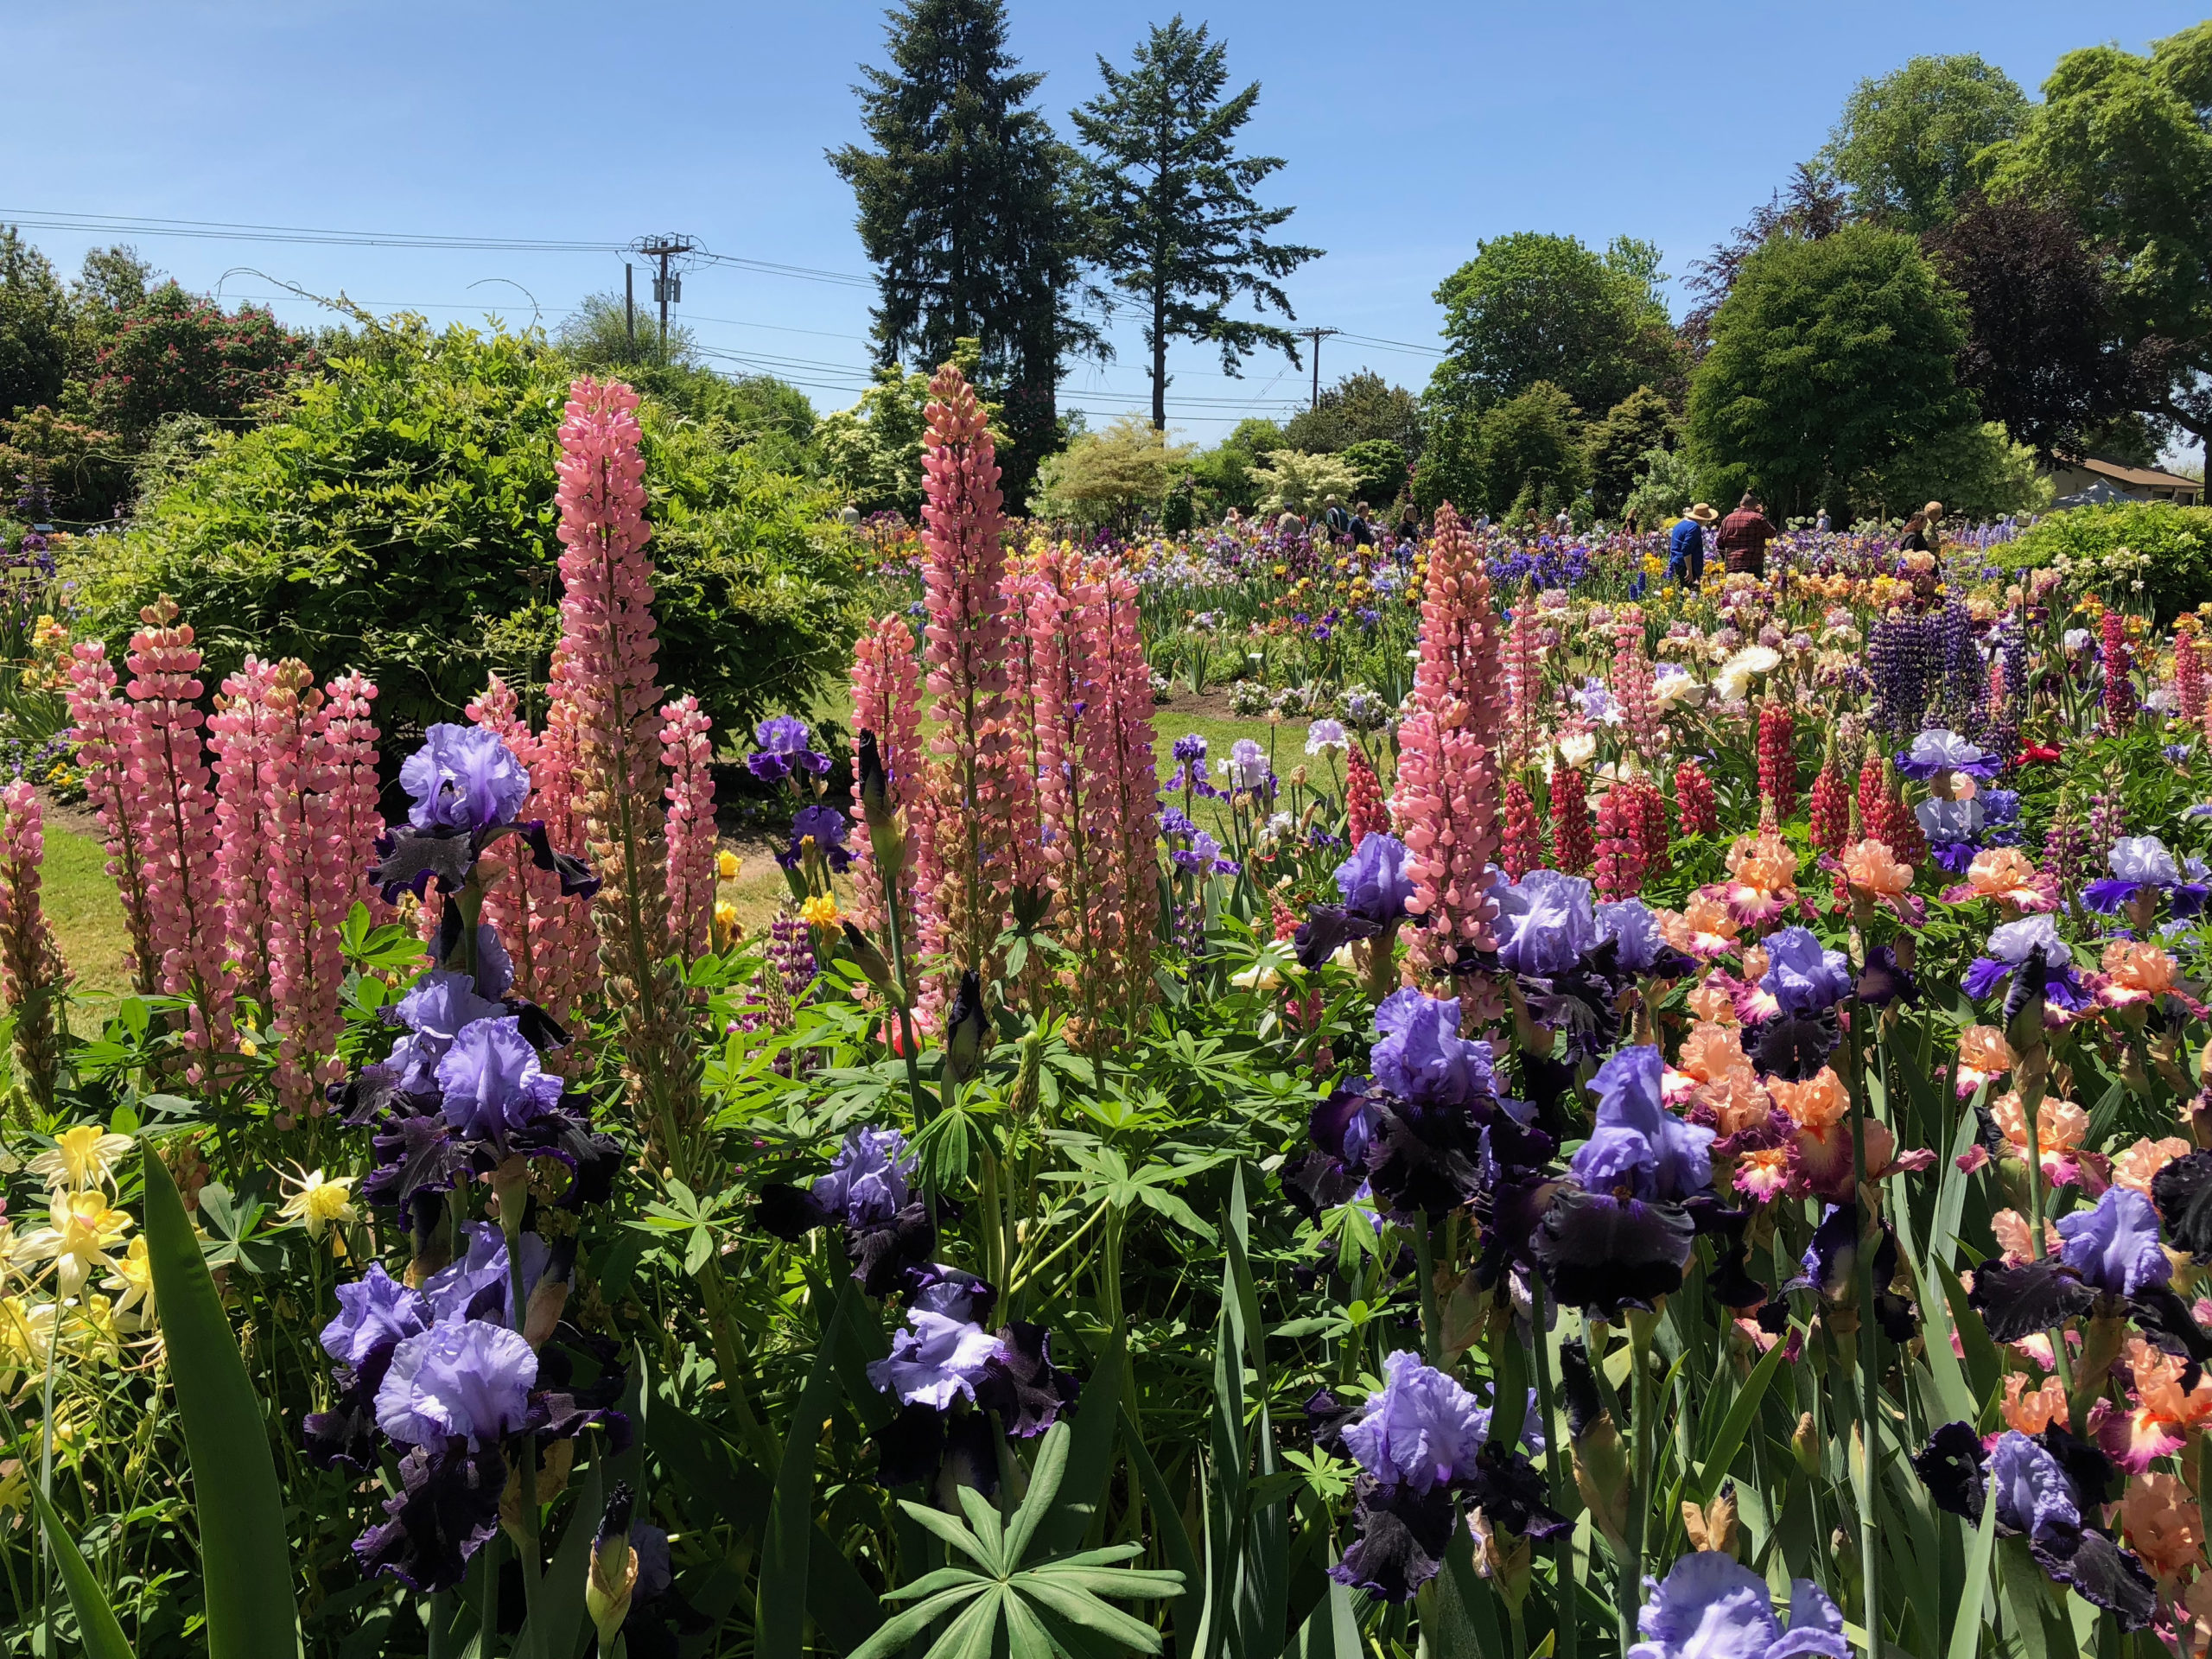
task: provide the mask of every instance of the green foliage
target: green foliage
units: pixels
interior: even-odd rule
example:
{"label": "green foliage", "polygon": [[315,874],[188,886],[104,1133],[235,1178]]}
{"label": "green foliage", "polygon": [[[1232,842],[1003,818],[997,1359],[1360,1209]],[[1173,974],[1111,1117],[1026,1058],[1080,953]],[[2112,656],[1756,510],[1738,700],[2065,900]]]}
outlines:
{"label": "green foliage", "polygon": [[648,368],[694,365],[699,359],[696,337],[690,330],[672,320],[664,342],[660,334],[657,306],[626,307],[624,296],[610,290],[586,295],[561,325],[556,337],[563,353],[582,369],[597,374],[612,369],[635,385],[637,372]]}
{"label": "green foliage", "polygon": [[1910,447],[1938,438],[1974,420],[1974,402],[1954,383],[1954,361],[1966,338],[1962,302],[1936,276],[1912,238],[1861,224],[1815,241],[1775,237],[1749,257],[1713,321],[1714,342],[1692,379],[1686,429],[1692,459],[1721,496],[1755,487],[1783,514],[1802,514],[1868,480]]}
{"label": "green foliage", "polygon": [[1065,450],[1046,458],[1038,473],[1032,516],[1090,525],[1128,526],[1141,511],[1157,508],[1166,498],[1173,477],[1190,453],[1187,446],[1170,445],[1166,435],[1141,417],[1132,414],[1120,416],[1103,431],[1079,435]]}
{"label": "green foliage", "polygon": [[2212,217],[2204,206],[2212,196],[2212,21],[2156,42],[2145,56],[2107,44],[2070,53],[2061,58],[2018,137],[1993,149],[1984,160],[1992,195],[2056,200],[2070,211],[2092,244],[2107,248],[2126,323],[2122,344],[2130,349],[2156,339],[2161,372],[2157,386],[2139,406],[2147,414],[2173,421],[2201,439],[2212,430],[2212,390],[2203,381],[2212,365]]}
{"label": "green foliage", "polygon": [[1858,209],[1904,230],[1923,232],[1949,219],[1974,188],[1975,158],[1989,147],[2014,136],[2029,111],[2026,96],[2009,76],[1976,54],[1919,55],[1885,76],[1861,80],[1853,92],[1821,156],[1832,173],[1853,190]]}
{"label": "green foliage", "polygon": [[[909,374],[894,364],[878,369],[875,380],[851,409],[832,412],[817,423],[812,435],[823,472],[845,500],[865,512],[895,511],[912,517],[918,512],[922,493],[922,453],[931,373],[918,371]],[[950,360],[972,379],[978,363],[980,343],[971,339],[957,341]],[[987,403],[984,407],[996,431],[996,407]]]}
{"label": "green foliage", "polygon": [[1413,392],[1391,384],[1373,371],[1360,370],[1321,391],[1313,407],[1294,413],[1283,431],[1287,446],[1311,452],[1339,453],[1362,442],[1385,441],[1396,444],[1407,459],[1418,460],[1422,449],[1423,428],[1421,402]]}
{"label": "green foliage", "polygon": [[1601,256],[1572,236],[1518,232],[1478,245],[1477,256],[1446,279],[1433,296],[1446,311],[1443,330],[1450,353],[1433,372],[1427,399],[1433,411],[1441,415],[1486,410],[1544,381],[1554,385],[1581,409],[1611,409],[1637,386],[1659,385],[1675,371],[1674,329],[1657,292],[1657,252],[1648,245],[1620,238]]}
{"label": "green foliage", "polygon": [[314,363],[306,339],[284,327],[265,309],[243,305],[233,314],[171,281],[153,290],[99,346],[89,371],[86,396],[94,422],[136,444],[165,416],[188,413],[222,422],[238,422],[261,404],[281,394],[291,378]]}
{"label": "green foliage", "polygon": [[[2110,504],[2064,510],[2044,517],[2012,541],[1990,550],[1993,563],[2014,569],[2054,566],[2063,560],[2085,584],[2104,588],[2114,601],[2152,606],[2163,620],[2212,598],[2212,508],[2179,506],[2165,502]],[[2139,579],[2144,585],[2139,595],[2128,585]]]}
{"label": "green foliage", "polygon": [[977,367],[969,378],[1005,407],[1002,486],[1012,506],[1024,501],[1035,465],[1060,439],[1055,396],[1064,356],[1097,349],[1098,334],[1077,315],[1078,228],[1070,192],[1076,158],[1029,102],[1044,77],[1021,70],[1007,49],[1003,0],[905,0],[886,24],[889,67],[862,66],[861,118],[869,143],[830,151],[830,163],[855,191],[860,238],[880,274],[874,331],[880,361],[946,362],[964,338],[978,341]]}
{"label": "green foliage", "polygon": [[1649,529],[1681,516],[1698,498],[1699,486],[1698,475],[1686,451],[1680,448],[1652,450],[1640,458],[1641,477],[1634,490],[1623,500],[1622,514],[1633,514],[1639,524]]}
{"label": "green foliage", "polygon": [[1319,511],[1331,495],[1346,499],[1358,487],[1359,478],[1342,457],[1311,454],[1285,448],[1272,453],[1265,465],[1254,467],[1250,476],[1259,489],[1257,505],[1267,512],[1293,512],[1306,517]]}
{"label": "green foliage", "polygon": [[2049,507],[2055,493],[2050,480],[2041,474],[2034,450],[2012,442],[2001,423],[1989,422],[1959,425],[1906,449],[1880,472],[1875,494],[1853,499],[1862,516],[1886,518],[1904,518],[1931,499],[1943,501],[1948,512],[1979,521],[2042,512]]}
{"label": "green foliage", "polygon": [[1370,438],[1344,447],[1338,457],[1354,474],[1357,481],[1354,495],[1381,510],[1386,510],[1408,484],[1409,461],[1402,446],[1388,438]]}
{"label": "green foliage", "polygon": [[1644,477],[1651,452],[1675,448],[1680,442],[1679,427],[1672,410],[1657,392],[1641,386],[1616,405],[1587,431],[1586,446],[1592,495],[1596,510],[1602,514],[1617,514]]}
{"label": "green foliage", "polygon": [[1283,429],[1273,421],[1255,416],[1244,418],[1219,444],[1194,456],[1189,468],[1211,512],[1217,516],[1231,508],[1248,512],[1255,508],[1260,487],[1252,476],[1254,467],[1276,449],[1289,447]]}
{"label": "green foliage", "polygon": [[[459,710],[494,671],[525,690],[543,686],[556,623],[556,437],[571,365],[535,338],[452,328],[439,335],[409,318],[376,334],[375,350],[332,364],[330,376],[305,385],[284,417],[246,432],[213,435],[209,454],[145,506],[129,536],[77,544],[92,630],[118,639],[156,594],[171,593],[198,630],[217,677],[249,652],[302,658],[322,677],[357,666],[378,683],[378,721],[398,740]],[[664,684],[696,693],[723,730],[744,727],[773,706],[800,704],[848,642],[846,601],[835,583],[829,495],[763,465],[717,423],[687,422],[651,401],[643,409]]]}
{"label": "green foliage", "polygon": [[58,402],[65,382],[70,354],[71,330],[67,298],[48,259],[22,239],[14,226],[0,226],[0,421],[19,410]]}
{"label": "green foliage", "polygon": [[1071,119],[1089,151],[1081,168],[1087,255],[1107,272],[1114,286],[1132,297],[1149,359],[1154,425],[1165,429],[1167,350],[1174,340],[1205,341],[1219,348],[1224,372],[1234,374],[1247,356],[1263,346],[1281,349],[1297,361],[1294,337],[1281,327],[1230,315],[1228,307],[1240,297],[1289,318],[1294,315],[1280,283],[1321,250],[1266,239],[1295,210],[1260,207],[1252,188],[1285,165],[1280,157],[1237,155],[1234,140],[1257,104],[1257,81],[1226,99],[1226,45],[1177,17],[1152,29],[1127,72],[1098,60],[1105,90],[1074,111]]}
{"label": "green foliage", "polygon": [[1573,404],[1560,387],[1540,382],[1484,414],[1479,428],[1478,460],[1486,506],[1494,513],[1519,515],[1532,508],[1548,517],[1573,500],[1585,486],[1588,473]]}

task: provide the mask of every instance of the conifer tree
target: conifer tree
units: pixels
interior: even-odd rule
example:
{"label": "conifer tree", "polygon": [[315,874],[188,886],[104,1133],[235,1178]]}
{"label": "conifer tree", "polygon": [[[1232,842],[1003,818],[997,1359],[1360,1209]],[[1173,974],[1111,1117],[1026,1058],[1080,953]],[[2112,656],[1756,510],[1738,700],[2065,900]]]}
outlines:
{"label": "conifer tree", "polygon": [[1211,41],[1205,25],[1189,29],[1179,16],[1153,30],[1126,72],[1098,60],[1106,89],[1072,114],[1077,133],[1091,151],[1083,169],[1090,252],[1116,287],[1135,297],[1150,363],[1154,426],[1165,429],[1167,346],[1173,339],[1211,341],[1220,347],[1224,369],[1234,375],[1245,357],[1262,346],[1278,347],[1299,362],[1294,334],[1283,327],[1227,315],[1227,308],[1240,294],[1295,320],[1280,281],[1321,250],[1265,239],[1294,209],[1259,206],[1252,188],[1286,163],[1279,157],[1237,156],[1234,137],[1249,118],[1260,92],[1257,81],[1224,100],[1226,43]]}

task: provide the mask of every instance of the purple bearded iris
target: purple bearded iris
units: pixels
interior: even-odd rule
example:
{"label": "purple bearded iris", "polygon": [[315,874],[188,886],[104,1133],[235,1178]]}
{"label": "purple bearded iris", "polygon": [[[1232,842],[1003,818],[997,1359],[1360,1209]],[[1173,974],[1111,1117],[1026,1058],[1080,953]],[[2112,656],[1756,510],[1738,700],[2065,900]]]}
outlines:
{"label": "purple bearded iris", "polygon": [[998,1340],[979,1326],[924,1310],[908,1313],[906,1328],[894,1335],[890,1356],[868,1364],[868,1379],[879,1390],[894,1395],[904,1405],[925,1404],[942,1412],[960,1396],[972,1401],[987,1362],[1000,1353]]}
{"label": "purple bearded iris", "polygon": [[1373,1050],[1371,1069],[1376,1083],[1402,1099],[1421,1107],[1470,1107],[1477,1098],[1495,1095],[1492,1049],[1487,1041],[1465,1039],[1459,1034],[1463,1013],[1459,999],[1437,999],[1408,987],[1391,994],[1378,1007],[1374,1021],[1381,1038]]}
{"label": "purple bearded iris", "polygon": [[2009,985],[2005,1008],[2007,1023],[2032,996],[2072,1012],[2088,1007],[2088,998],[2074,969],[2070,950],[2060,938],[2052,916],[2038,914],[2001,925],[1992,931],[1985,948],[1987,954],[1971,963],[1961,983],[1967,996],[1978,1000],[1988,997],[2001,985]]}
{"label": "purple bearded iris", "polygon": [[1406,1601],[1439,1571],[1463,1499],[1481,1506],[1499,1531],[1548,1538],[1569,1523],[1549,1508],[1543,1478],[1518,1450],[1497,1445],[1489,1435],[1492,1414],[1450,1376],[1421,1363],[1417,1355],[1400,1350],[1385,1357],[1385,1385],[1356,1410],[1343,1409],[1325,1390],[1306,1402],[1319,1446],[1359,1465],[1355,1513],[1358,1535],[1330,1574],[1338,1581],[1391,1600]]}
{"label": "purple bearded iris", "polygon": [[1380,929],[1402,920],[1407,914],[1407,902],[1414,895],[1414,885],[1406,868],[1408,849],[1397,837],[1375,830],[1365,836],[1349,860],[1338,867],[1333,874],[1347,915]]}
{"label": "purple bearded iris", "polygon": [[1681,1287],[1700,1216],[1720,1214],[1708,1202],[1694,1216],[1685,1201],[1710,1198],[1712,1129],[1688,1122],[1666,1109],[1661,1095],[1664,1062],[1656,1047],[1638,1045],[1615,1054],[1592,1078],[1601,1097],[1592,1135],[1572,1161],[1573,1185],[1560,1186],[1542,1212],[1531,1248],[1532,1258],[1561,1304],[1602,1311],[1612,1319],[1625,1306],[1649,1307]]}
{"label": "purple bearded iris", "polygon": [[505,1147],[512,1132],[525,1129],[560,1101],[565,1085],[562,1077],[543,1071],[537,1052],[522,1034],[519,1018],[508,1016],[478,1020],[461,1029],[435,1070],[445,1119],[460,1135]]}
{"label": "purple bearded iris", "polygon": [[[2198,1365],[2212,1360],[2212,1340],[2196,1323],[2190,1307],[2170,1286],[2171,1266],[2159,1242],[2159,1214],[2151,1201],[2130,1188],[2108,1187],[2094,1209],[2072,1212],[2057,1222],[2062,1241],[2058,1254],[2011,1268],[1993,1261],[1979,1268],[1968,1299],[1998,1341],[2016,1341],[2079,1316],[2128,1317],[2153,1344]],[[2175,1191],[2171,1185],[2158,1196],[2164,1199]]]}
{"label": "purple bearded iris", "polygon": [[1764,940],[1770,965],[1758,983],[1780,1005],[1778,1014],[1759,1024],[1752,1057],[1762,1072],[1799,1083],[1817,1074],[1827,1062],[1841,1036],[1834,1005],[1853,993],[1853,981],[1847,959],[1840,951],[1827,949],[1809,930],[1796,925],[1779,931]]}
{"label": "purple bearded iris", "polygon": [[2083,904],[2100,913],[2115,915],[2139,906],[2147,911],[2154,909],[2160,895],[2171,895],[2173,912],[2177,917],[2191,917],[2202,912],[2212,886],[2197,880],[2183,880],[2183,873],[2173,855],[2156,836],[2144,836],[2118,839],[2107,857],[2112,876],[2087,884],[2082,892]]}
{"label": "purple bearded iris", "polygon": [[769,783],[779,782],[798,772],[821,777],[830,770],[830,759],[810,749],[810,732],[807,724],[793,715],[777,715],[758,724],[755,734],[759,752],[747,758],[747,766],[755,777]]}
{"label": "purple bearded iris", "polygon": [[[1856,1203],[1827,1206],[1801,1261],[1802,1274],[1777,1288],[1776,1302],[1792,1291],[1814,1290],[1829,1306],[1853,1306],[1856,1301],[1858,1251],[1864,1247],[1861,1217]],[[1916,1317],[1912,1301],[1891,1288],[1898,1273],[1900,1256],[1894,1230],[1884,1221],[1871,1267],[1874,1294],[1873,1316],[1878,1327],[1894,1342],[1904,1344],[1916,1333]]]}
{"label": "purple bearded iris", "polygon": [[1656,915],[1639,899],[1632,898],[1596,906],[1596,918],[1603,937],[1615,946],[1613,965],[1618,971],[1633,976],[1667,979],[1680,977],[1694,970],[1694,961],[1667,944]]}
{"label": "purple bearded iris", "polygon": [[1916,821],[1929,843],[1931,856],[1937,866],[1955,875],[1965,873],[1986,839],[1987,812],[1980,795],[1965,800],[1929,798],[1917,803],[1913,809]]}
{"label": "purple bearded iris", "polygon": [[823,804],[804,806],[794,817],[788,846],[773,855],[776,863],[788,873],[798,870],[804,861],[807,841],[812,839],[815,849],[833,874],[842,874],[849,868],[853,855],[846,843],[851,823],[843,812]]}
{"label": "purple bearded iris", "polygon": [[537,1376],[538,1357],[520,1334],[507,1327],[475,1319],[434,1326],[405,1338],[395,1347],[377,1398],[377,1421],[386,1435],[400,1445],[435,1446],[454,1438],[466,1440],[472,1452],[520,1429],[527,1418],[529,1393]]}
{"label": "purple bearded iris", "polygon": [[1912,1462],[1936,1506],[1978,1523],[1990,1482],[1995,1483],[1996,1521],[1999,1535],[2024,1537],[2036,1562],[2056,1582],[2069,1586],[2087,1601],[2113,1614],[2125,1631],[2146,1629],[2157,1607],[2157,1587],[2138,1558],[2095,1522],[2112,1484],[2113,1465],[2103,1452],[2056,1422],[2037,1436],[2008,1428],[1986,1453],[1979,1433],[1965,1422],[1941,1426]]}
{"label": "purple bearded iris", "polygon": [[1894,760],[1900,775],[1925,782],[1946,772],[1958,772],[1986,783],[1993,779],[2003,764],[1999,756],[1948,730],[1936,729],[1919,732],[1908,749],[1897,753]]}
{"label": "purple bearded iris", "polygon": [[849,1133],[825,1173],[804,1191],[783,1182],[763,1185],[756,1214],[765,1231],[795,1243],[816,1227],[837,1225],[845,1230],[849,1256],[855,1265],[855,1278],[870,1295],[885,1296],[901,1287],[918,1288],[934,1248],[937,1234],[928,1205],[911,1185],[915,1160],[906,1153],[904,1137],[894,1129],[864,1128]]}
{"label": "purple bearded iris", "polygon": [[1793,1580],[1787,1627],[1777,1620],[1766,1580],[1725,1553],[1701,1550],[1681,1557],[1662,1581],[1645,1580],[1650,1598],[1638,1615],[1638,1629],[1645,1639],[1627,1649],[1626,1659],[1783,1659],[1783,1656],[1806,1656],[1809,1659],[1850,1659],[1842,1614],[1834,1601],[1810,1580]]}
{"label": "purple bearded iris", "polygon": [[429,1320],[423,1298],[418,1292],[391,1278],[379,1263],[372,1263],[362,1279],[337,1287],[335,1293],[340,1312],[325,1326],[320,1338],[322,1348],[336,1362],[359,1369],[379,1349],[387,1350],[425,1328]]}
{"label": "purple bearded iris", "polygon": [[483,728],[440,723],[430,728],[423,747],[402,764],[401,779],[412,798],[408,821],[378,837],[369,875],[387,903],[396,903],[402,891],[424,897],[433,882],[441,893],[459,893],[467,884],[478,857],[502,835],[521,836],[538,868],[557,872],[563,895],[588,897],[601,884],[581,860],[552,849],[542,820],[520,821],[515,816],[530,792],[529,775],[496,734]]}
{"label": "purple bearded iris", "polygon": [[1512,974],[1546,978],[1564,973],[1602,941],[1590,881],[1548,869],[1529,871],[1520,881],[1492,887],[1498,914],[1493,925],[1500,964]]}
{"label": "purple bearded iris", "polygon": [[480,727],[441,722],[428,728],[423,746],[401,765],[400,783],[412,798],[408,820],[418,829],[443,829],[473,834],[512,823],[531,791],[531,777],[496,732]]}

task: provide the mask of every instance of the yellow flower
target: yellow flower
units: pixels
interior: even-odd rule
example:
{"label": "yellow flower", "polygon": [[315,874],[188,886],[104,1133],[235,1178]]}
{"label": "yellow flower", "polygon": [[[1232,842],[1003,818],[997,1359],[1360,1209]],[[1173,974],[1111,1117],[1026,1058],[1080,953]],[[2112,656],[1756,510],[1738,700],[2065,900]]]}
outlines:
{"label": "yellow flower", "polygon": [[238,1041],[238,1050],[241,1054],[248,1058],[257,1057],[258,1052],[257,1046],[251,1039],[241,1037]]}
{"label": "yellow flower", "polygon": [[717,874],[720,880],[726,881],[734,881],[738,879],[741,869],[741,861],[737,855],[726,849],[717,853]]}
{"label": "yellow flower", "polygon": [[118,1323],[127,1317],[131,1319],[134,1328],[150,1328],[156,1322],[156,1294],[146,1238],[143,1236],[135,1237],[121,1260],[116,1263],[116,1271],[102,1281],[102,1288],[121,1294],[113,1306],[113,1315]]}
{"label": "yellow flower", "polygon": [[133,1223],[129,1214],[109,1207],[104,1196],[94,1189],[67,1194],[56,1193],[51,1203],[48,1225],[17,1241],[12,1254],[16,1261],[54,1262],[60,1293],[65,1299],[76,1296],[96,1266],[112,1270],[118,1265],[107,1252],[118,1243]]}
{"label": "yellow flower", "polygon": [[326,1179],[321,1169],[283,1178],[289,1193],[280,1212],[284,1218],[302,1223],[311,1239],[319,1239],[332,1222],[353,1223],[359,1216],[350,1199],[351,1177]]}
{"label": "yellow flower", "polygon": [[842,921],[835,898],[830,895],[817,895],[807,898],[800,906],[800,917],[810,927],[824,931],[836,931]]}
{"label": "yellow flower", "polygon": [[130,1137],[105,1132],[97,1123],[75,1126],[57,1135],[54,1147],[29,1160],[29,1172],[43,1178],[50,1188],[71,1190],[114,1185],[113,1166],[133,1145]]}

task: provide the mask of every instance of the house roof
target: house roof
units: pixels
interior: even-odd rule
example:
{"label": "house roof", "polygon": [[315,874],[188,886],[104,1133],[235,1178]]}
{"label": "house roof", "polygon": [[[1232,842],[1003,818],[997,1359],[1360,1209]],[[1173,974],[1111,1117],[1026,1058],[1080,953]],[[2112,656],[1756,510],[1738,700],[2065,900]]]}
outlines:
{"label": "house roof", "polygon": [[2132,467],[2093,456],[2079,457],[2062,455],[2056,458],[2063,466],[2078,467],[2122,484],[2131,485],[2138,488],[2175,489],[2201,493],[2204,488],[2203,481],[2152,469]]}

